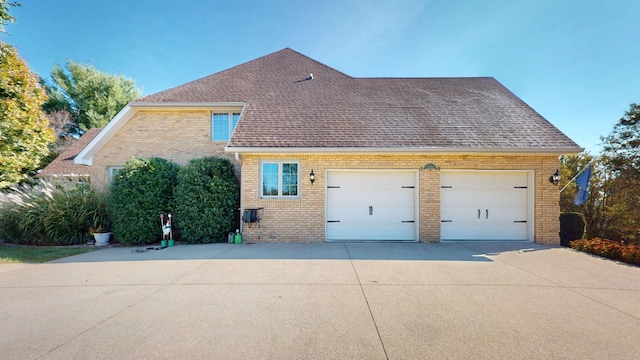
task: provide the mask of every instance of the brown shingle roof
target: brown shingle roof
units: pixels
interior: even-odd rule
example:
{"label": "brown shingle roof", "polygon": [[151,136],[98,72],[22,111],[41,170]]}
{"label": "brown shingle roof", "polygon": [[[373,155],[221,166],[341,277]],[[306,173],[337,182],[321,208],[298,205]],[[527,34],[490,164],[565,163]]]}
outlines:
{"label": "brown shingle roof", "polygon": [[95,128],[89,130],[61,154],[43,169],[38,175],[38,177],[55,176],[68,176],[70,175],[89,176],[88,166],[76,164],[73,161],[80,151],[88,145],[89,143],[101,130],[100,128]]}
{"label": "brown shingle roof", "polygon": [[[575,143],[493,78],[353,78],[288,48],[195,81],[140,99],[133,103],[153,103],[246,102],[241,119],[228,145],[229,148],[325,148],[456,149],[554,150],[563,149],[582,150]],[[304,80],[313,72],[314,80]]]}

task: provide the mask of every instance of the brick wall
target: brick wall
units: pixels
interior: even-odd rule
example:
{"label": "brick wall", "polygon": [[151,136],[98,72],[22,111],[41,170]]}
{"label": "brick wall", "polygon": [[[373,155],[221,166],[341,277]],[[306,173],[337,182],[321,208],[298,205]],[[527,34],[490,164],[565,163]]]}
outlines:
{"label": "brick wall", "polygon": [[[160,157],[184,165],[188,160],[208,156],[216,156],[230,159],[235,165],[239,176],[239,164],[235,161],[234,154],[224,153],[225,142],[211,142],[211,111],[206,110],[190,111],[151,111],[139,110],[133,116],[93,157],[93,164],[90,168],[91,184],[101,189],[108,185],[108,167],[120,166],[126,161],[136,156]],[[226,111],[230,109],[222,109],[216,111]],[[232,109],[229,111],[238,111],[241,109]]]}
{"label": "brick wall", "polygon": [[[426,164],[432,163],[444,170],[462,169],[491,170],[533,170],[534,192],[534,242],[557,245],[559,241],[559,189],[547,180],[559,166],[558,156],[535,155],[528,156],[498,155],[384,155],[366,154],[362,155],[326,154],[313,155],[303,154],[278,155],[270,154],[245,154],[242,159],[241,208],[263,207],[259,213],[261,218],[260,227],[244,228],[243,233],[245,241],[258,242],[282,241],[289,242],[311,242],[324,241],[325,217],[325,181],[326,171],[332,169],[419,169]],[[260,159],[277,160],[293,160],[300,161],[300,197],[296,199],[263,199],[259,197]],[[438,242],[440,237],[440,170],[419,170],[419,238],[421,242]],[[307,176],[313,168],[315,175],[315,184],[311,184]]]}

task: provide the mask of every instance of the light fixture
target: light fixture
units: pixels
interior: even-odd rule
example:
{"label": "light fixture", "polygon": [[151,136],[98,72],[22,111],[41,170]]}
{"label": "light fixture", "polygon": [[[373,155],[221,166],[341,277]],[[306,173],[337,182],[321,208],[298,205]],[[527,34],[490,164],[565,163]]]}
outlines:
{"label": "light fixture", "polygon": [[309,178],[312,185],[313,185],[313,184],[315,180],[315,175],[313,170],[312,168],[310,175],[309,173]]}
{"label": "light fixture", "polygon": [[552,184],[557,186],[559,182],[561,177],[558,168],[555,173],[551,176],[550,176],[549,180]]}

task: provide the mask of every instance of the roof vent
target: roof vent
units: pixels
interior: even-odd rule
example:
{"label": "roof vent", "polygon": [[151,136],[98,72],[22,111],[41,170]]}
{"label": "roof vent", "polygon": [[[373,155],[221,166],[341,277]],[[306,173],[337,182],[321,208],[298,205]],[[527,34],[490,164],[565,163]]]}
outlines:
{"label": "roof vent", "polygon": [[313,80],[314,76],[313,78],[313,73],[310,73],[308,80]]}

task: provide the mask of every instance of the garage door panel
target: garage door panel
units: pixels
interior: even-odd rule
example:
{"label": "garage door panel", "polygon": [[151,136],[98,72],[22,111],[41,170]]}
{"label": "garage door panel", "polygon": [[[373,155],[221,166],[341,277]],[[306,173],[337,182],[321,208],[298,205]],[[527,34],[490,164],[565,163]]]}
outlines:
{"label": "garage door panel", "polygon": [[[523,237],[523,233],[526,234],[526,223],[506,223],[500,224],[501,231],[497,233],[494,229],[496,224],[478,223],[443,223],[442,228],[443,233],[447,233],[447,240],[491,240],[508,241],[506,240],[522,241],[526,240],[526,236]],[[468,235],[472,233],[472,237]]]}
{"label": "garage door panel", "polygon": [[327,216],[327,221],[368,221],[370,222],[414,220],[415,216],[413,209],[406,206],[395,206],[391,205],[383,206],[372,206],[370,210],[368,206],[343,205],[334,209]]}
{"label": "garage door panel", "polygon": [[391,240],[416,241],[416,202],[417,194],[415,186],[416,171],[363,171],[335,170],[327,172],[327,180],[326,239],[330,241],[369,240]]}
{"label": "garage door panel", "polygon": [[441,192],[441,201],[445,203],[451,203],[466,204],[472,207],[486,207],[492,205],[521,205],[526,204],[528,195],[526,191],[513,191],[509,189],[504,190],[498,189],[493,189],[491,190],[485,189],[481,191],[477,189],[448,189]]}
{"label": "garage door panel", "polygon": [[411,241],[415,240],[413,234],[414,223],[393,223],[389,222],[373,223],[367,223],[352,222],[348,223],[327,223],[327,238],[331,240],[347,241],[351,240],[362,241],[370,240],[377,241],[389,241],[393,240],[406,241]]}
{"label": "garage door panel", "polygon": [[368,206],[371,205],[390,204],[413,205],[415,202],[415,189],[400,189],[399,187],[391,188],[344,188],[331,188],[327,190],[328,201],[333,205],[338,205],[359,204]]}
{"label": "garage door panel", "polygon": [[446,240],[527,240],[528,236],[529,186],[527,172],[466,172],[446,171],[441,173],[441,239]]}

